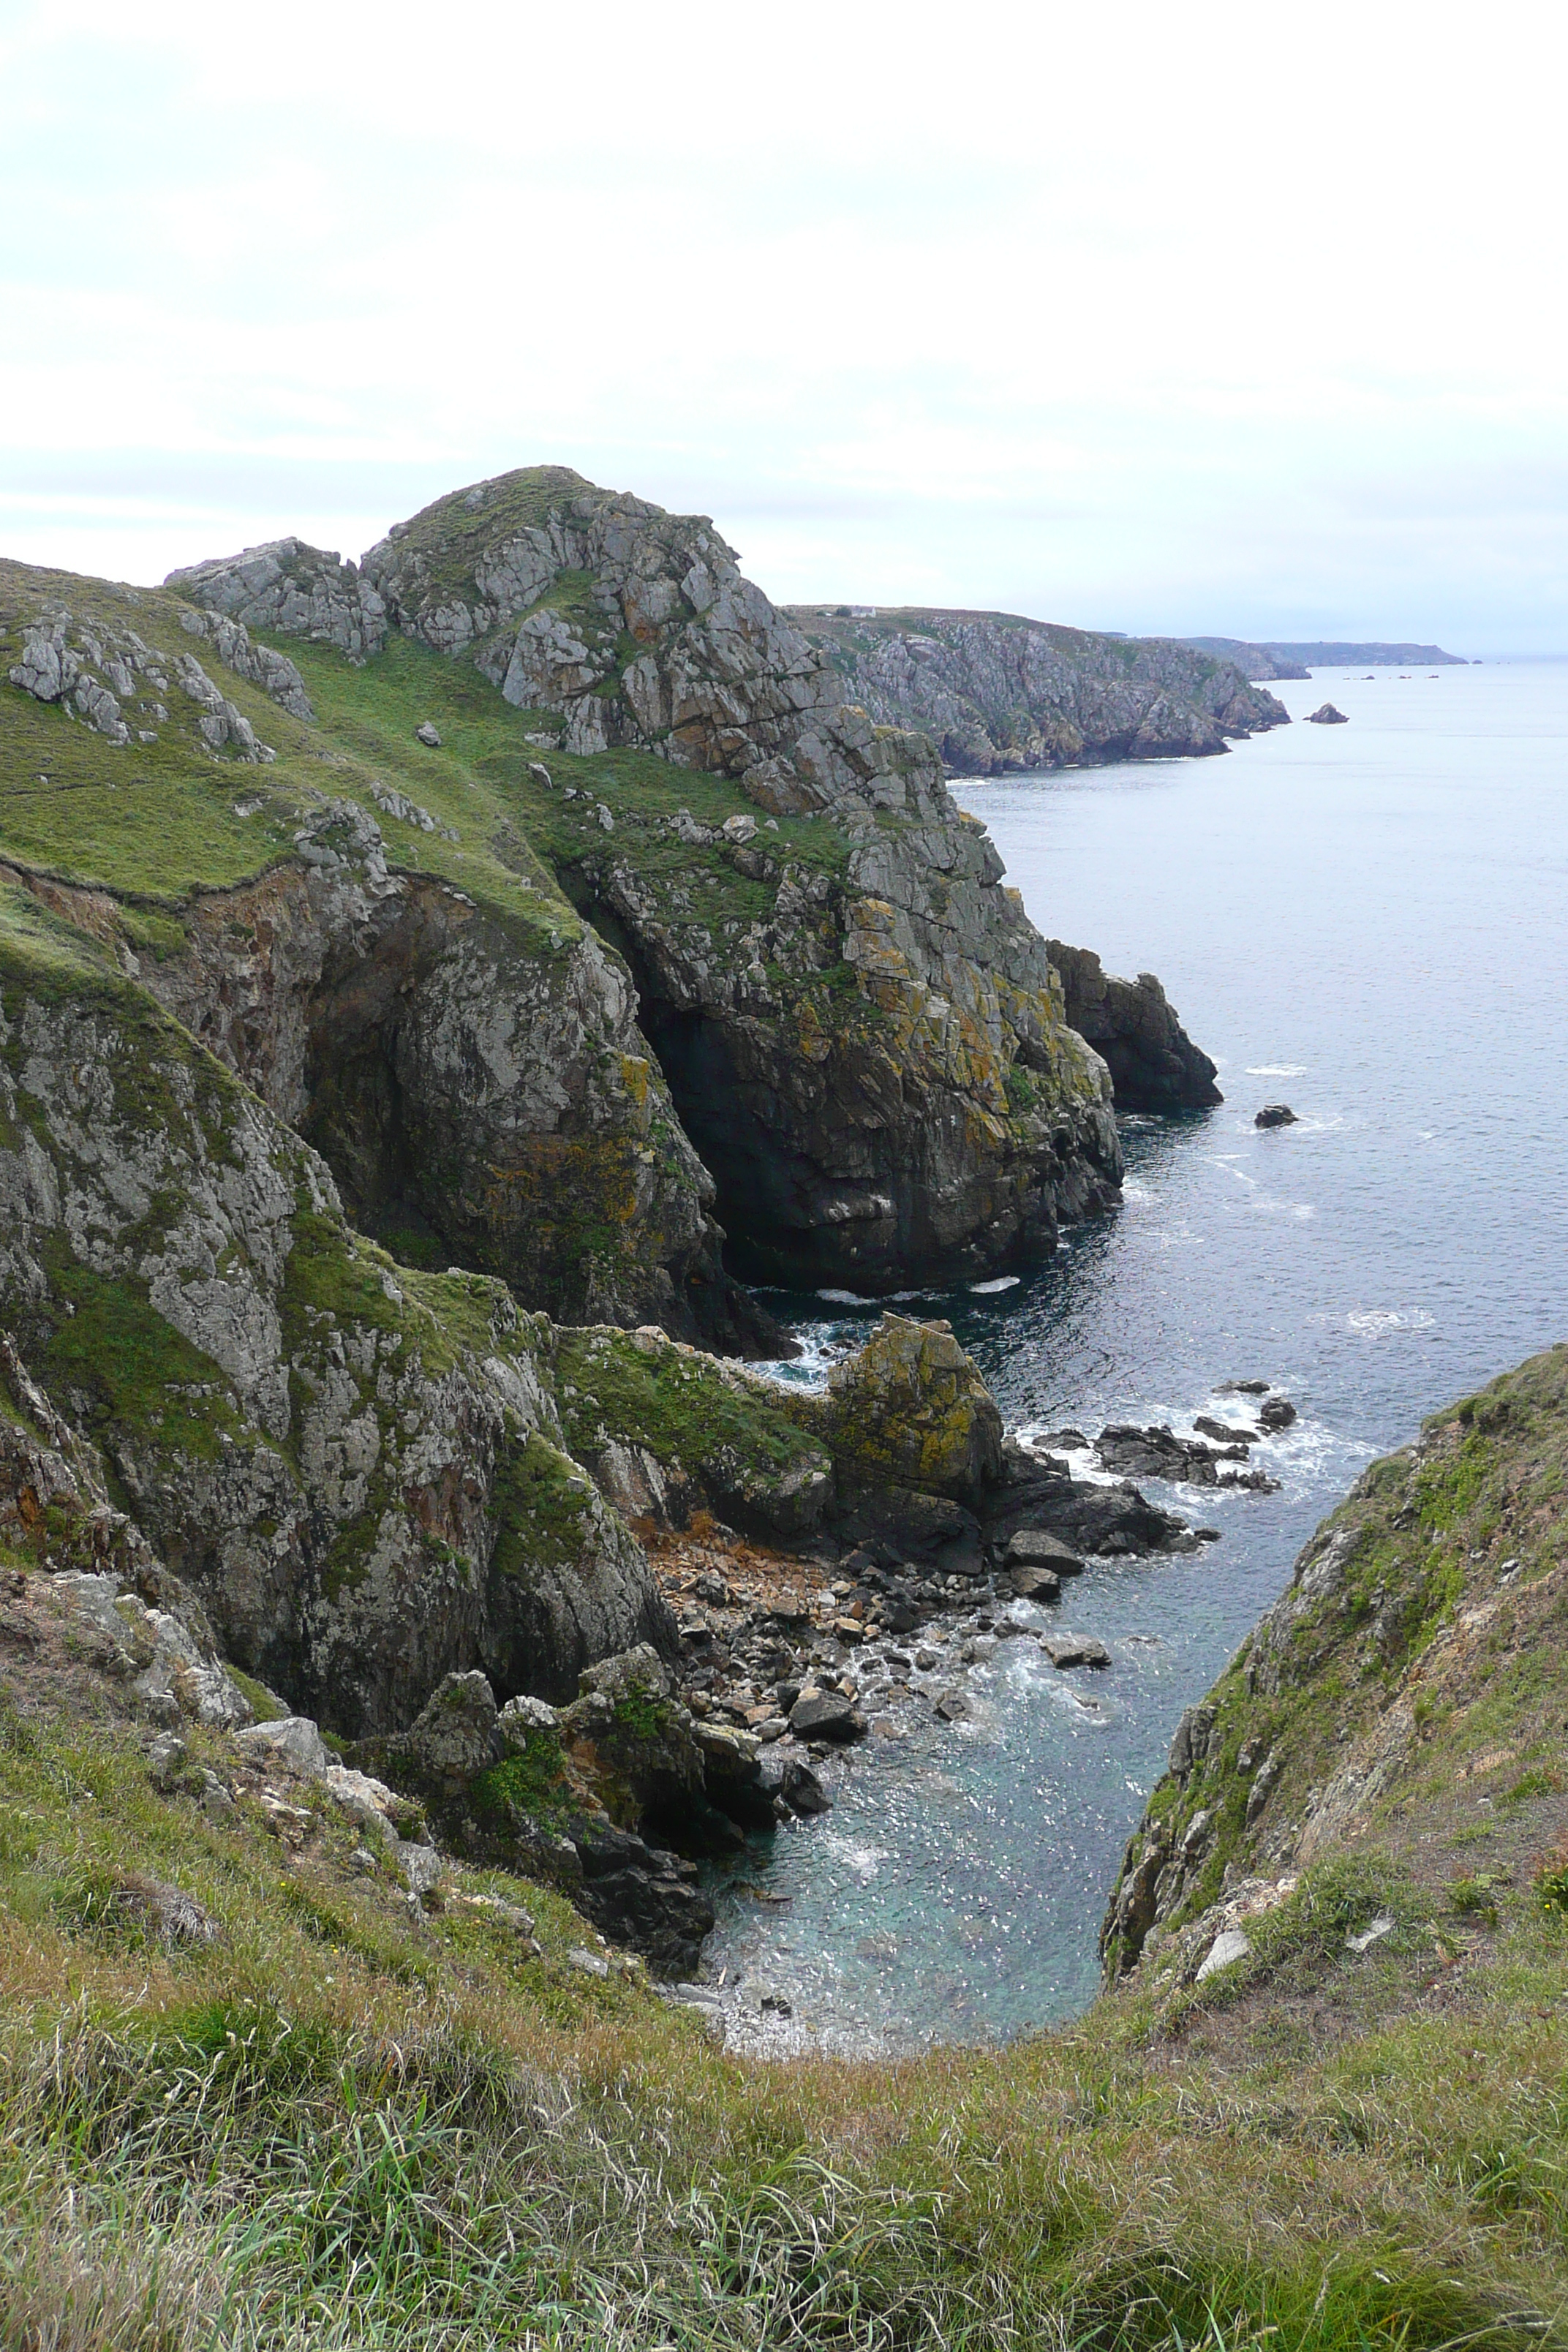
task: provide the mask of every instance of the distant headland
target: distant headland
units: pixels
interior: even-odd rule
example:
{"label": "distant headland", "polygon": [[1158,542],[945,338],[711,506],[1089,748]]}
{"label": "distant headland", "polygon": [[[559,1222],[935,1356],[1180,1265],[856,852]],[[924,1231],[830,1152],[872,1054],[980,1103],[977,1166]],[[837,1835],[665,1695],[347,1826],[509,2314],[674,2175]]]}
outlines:
{"label": "distant headland", "polygon": [[1253,682],[1308,677],[1314,667],[1429,666],[1466,666],[1463,658],[1429,645],[1340,641],[1282,642],[1279,641],[1243,642],[1217,636],[1189,636],[1177,642],[1215,657],[1228,660],[1242,669]]}

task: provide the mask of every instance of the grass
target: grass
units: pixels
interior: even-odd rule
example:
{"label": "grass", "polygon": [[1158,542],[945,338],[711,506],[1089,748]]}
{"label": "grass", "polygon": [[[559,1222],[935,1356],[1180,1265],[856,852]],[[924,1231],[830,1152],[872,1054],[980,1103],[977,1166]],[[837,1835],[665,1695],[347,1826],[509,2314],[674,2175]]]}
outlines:
{"label": "grass", "polygon": [[[8,1717],[0,1748],[0,2340],[34,2347],[1321,2347],[1561,2341],[1565,2209],[1560,2028],[1538,2012],[1562,1985],[1568,1925],[1539,1908],[1510,1934],[1461,2014],[1430,2016],[1258,2078],[1179,2061],[1142,2041],[1135,2004],[1106,2004],[1077,2028],[1003,2053],[942,2052],[891,2067],[818,2061],[769,2069],[729,2059],[635,1983],[582,1978],[563,1959],[584,1926],[549,1890],[461,1871],[458,1882],[526,1902],[546,1957],[512,1960],[507,1935],[460,1906],[418,1916],[386,1885],[346,1874],[352,1832],[326,1822],[308,1857],[289,1857],[244,1803],[232,1829],[212,1828],[191,1800],[156,1798],[125,1735]],[[223,1931],[215,1946],[167,1951],[104,1905],[128,1854],[206,1905]],[[192,1735],[202,1761],[222,1762],[220,1743]]]}

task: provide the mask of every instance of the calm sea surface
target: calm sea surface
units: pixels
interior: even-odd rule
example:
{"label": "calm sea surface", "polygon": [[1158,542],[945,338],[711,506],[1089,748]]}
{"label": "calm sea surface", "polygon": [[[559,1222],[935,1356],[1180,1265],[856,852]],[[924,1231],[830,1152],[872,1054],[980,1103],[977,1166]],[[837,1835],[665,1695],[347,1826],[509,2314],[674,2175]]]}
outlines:
{"label": "calm sea surface", "polygon": [[[1224,1108],[1176,1120],[1127,1120],[1125,1204],[1070,1234],[1054,1266],[1001,1291],[925,1294],[909,1311],[951,1316],[1016,1428],[1153,1419],[1188,1429],[1218,1381],[1254,1375],[1283,1387],[1302,1415],[1285,1441],[1258,1453],[1285,1482],[1275,1497],[1225,1497],[1150,1483],[1151,1495],[1224,1530],[1195,1559],[1089,1566],[1055,1615],[1109,1644],[1113,1664],[1095,1677],[1055,1673],[1032,1643],[1010,1643],[971,1675],[979,1720],[943,1727],[923,1708],[908,1738],[869,1740],[834,1768],[832,1813],[754,1849],[721,1887],[707,1973],[775,1986],[795,2015],[756,2030],[760,2044],[866,2050],[1012,2034],[1074,2012],[1094,1991],[1097,1927],[1123,1843],[1162,1766],[1173,1726],[1286,1582],[1297,1549],[1368,1459],[1407,1440],[1423,1415],[1568,1332],[1568,663],[1524,663],[1363,678],[1331,671],[1275,688],[1298,719],[1331,695],[1351,724],[1282,729],[1217,758],[955,785],[958,801],[984,818],[1040,929],[1097,949],[1112,971],[1156,971],[1189,1031],[1218,1061]],[[814,1355],[852,1338],[880,1311],[821,1298],[786,1302]],[[1276,1098],[1297,1109],[1300,1125],[1259,1134],[1252,1114]]]}

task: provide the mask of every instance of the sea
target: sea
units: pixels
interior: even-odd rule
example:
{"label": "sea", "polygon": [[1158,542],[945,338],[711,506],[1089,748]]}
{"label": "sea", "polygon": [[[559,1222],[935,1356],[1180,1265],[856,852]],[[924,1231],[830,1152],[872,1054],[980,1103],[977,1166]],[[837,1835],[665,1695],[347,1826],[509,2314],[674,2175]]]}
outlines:
{"label": "sea", "polygon": [[[731,1997],[731,2038],[761,2050],[882,2053],[1009,2038],[1072,2017],[1097,1990],[1096,1935],[1125,1843],[1163,1768],[1174,1727],[1289,1580],[1296,1552],[1370,1460],[1411,1440],[1425,1416],[1568,1333],[1568,660],[1341,673],[1274,688],[1296,721],[1214,757],[955,782],[958,802],[984,820],[1040,930],[1097,950],[1111,972],[1156,971],[1190,1034],[1217,1061],[1224,1106],[1201,1114],[1123,1119],[1126,1178],[1121,1207],[1066,1232],[1054,1263],[1024,1276],[906,1296],[902,1311],[951,1318],[1016,1431],[1241,1418],[1247,1400],[1215,1393],[1226,1381],[1268,1380],[1300,1413],[1285,1437],[1255,1452],[1281,1485],[1261,1497],[1144,1482],[1151,1496],[1222,1531],[1194,1557],[1095,1563],[1068,1588],[1053,1622],[1107,1645],[1107,1669],[1058,1673],[1034,1643],[1011,1639],[954,1675],[973,1696],[973,1718],[948,1726],[926,1704],[830,1764],[831,1812],[751,1844],[712,1884],[719,1921],[703,1972]],[[873,1325],[882,1302],[769,1293],[805,1350],[780,1377],[812,1381]],[[1282,1100],[1298,1123],[1259,1131],[1256,1110]],[[1327,698],[1347,715],[1343,727],[1300,723]]]}

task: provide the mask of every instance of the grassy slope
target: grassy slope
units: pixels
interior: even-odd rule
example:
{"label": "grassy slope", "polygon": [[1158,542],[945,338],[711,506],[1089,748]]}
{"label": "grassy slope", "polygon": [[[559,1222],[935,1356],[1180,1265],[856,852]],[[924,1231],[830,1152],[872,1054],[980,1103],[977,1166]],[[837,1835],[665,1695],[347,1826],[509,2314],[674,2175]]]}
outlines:
{"label": "grassy slope", "polygon": [[[769,2069],[725,2058],[633,1980],[593,1981],[563,1963],[583,1929],[541,1890],[458,1874],[525,1903],[540,1920],[544,1959],[516,1959],[504,1936],[447,1909],[422,1917],[391,1885],[352,1871],[349,1833],[328,1823],[290,1857],[245,1797],[233,1824],[215,1827],[190,1797],[154,1797],[112,1704],[51,1717],[35,1678],[0,1715],[0,2337],[9,2343],[647,2347],[1167,2345],[1269,2348],[1568,2341],[1568,2183],[1563,2113],[1568,1922],[1518,1874],[1486,1919],[1416,1883],[1405,1857],[1374,1836],[1317,1869],[1258,1938],[1258,1966],[1171,2000],[1136,1985],[1066,2031],[997,2053],[943,2051],[894,2066],[809,2061]],[[221,1921],[223,1943],[169,1954],[115,1919],[112,1895],[128,1862],[185,1886]],[[1562,1397],[1511,1434],[1499,1475],[1562,1528],[1550,1483],[1565,1427]],[[1399,1928],[1361,1960],[1345,1952],[1344,1931],[1392,1903]],[[222,1745],[195,1738],[202,1762],[223,1766]]]}
{"label": "grassy slope", "polygon": [[[180,628],[177,597],[0,562],[0,674],[20,648],[19,620],[58,600],[77,615],[132,628],[165,653],[194,652],[279,758],[261,767],[201,746],[177,687],[167,698],[174,716],[154,745],[111,747],[91,729],[0,682],[0,855],[38,871],[174,908],[189,892],[242,882],[291,852],[293,830],[326,797],[354,798],[383,825],[391,864],[440,876],[540,933],[540,946],[577,936],[581,923],[553,877],[607,843],[596,809],[607,805],[641,869],[701,877],[712,896],[703,918],[749,920],[765,912],[772,892],[736,872],[721,855],[651,829],[646,820],[686,807],[705,824],[754,810],[733,782],[677,769],[648,754],[615,751],[588,760],[550,751],[549,772],[586,797],[572,802],[529,779],[527,766],[542,756],[527,736],[547,721],[514,709],[474,670],[395,635],[381,656],[357,670],[334,651],[280,637],[268,639],[300,668],[318,716],[315,726],[295,719]],[[847,846],[828,824],[782,819],[773,854],[811,869],[842,870]],[[460,835],[457,845],[383,814],[369,793],[374,781],[403,792]],[[434,751],[414,740],[414,728],[429,718],[444,739]]]}

